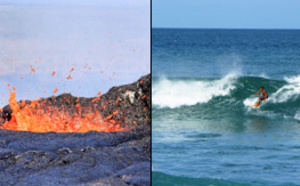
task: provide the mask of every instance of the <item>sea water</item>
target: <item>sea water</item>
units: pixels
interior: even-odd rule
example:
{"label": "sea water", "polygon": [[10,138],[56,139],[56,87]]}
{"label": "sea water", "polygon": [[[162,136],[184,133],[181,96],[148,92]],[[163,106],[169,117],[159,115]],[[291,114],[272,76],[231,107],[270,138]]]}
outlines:
{"label": "sea water", "polygon": [[[255,30],[189,29],[153,29],[152,36],[152,72],[153,78],[152,97],[152,173],[153,185],[300,185],[300,30]],[[258,91],[260,86],[264,86],[270,98],[257,109],[251,108],[258,98],[250,96]]]}

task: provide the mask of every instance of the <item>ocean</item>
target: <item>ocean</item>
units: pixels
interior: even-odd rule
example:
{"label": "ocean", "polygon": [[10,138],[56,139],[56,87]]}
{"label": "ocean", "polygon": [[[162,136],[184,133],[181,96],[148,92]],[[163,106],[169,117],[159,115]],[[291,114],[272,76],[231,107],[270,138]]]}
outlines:
{"label": "ocean", "polygon": [[[300,179],[300,30],[254,30],[232,29],[164,29],[154,28],[152,32],[152,73],[153,79],[152,96],[152,185],[300,185]],[[250,96],[258,91],[260,86],[264,86],[270,97],[256,109],[252,107],[257,100],[257,96]]]}

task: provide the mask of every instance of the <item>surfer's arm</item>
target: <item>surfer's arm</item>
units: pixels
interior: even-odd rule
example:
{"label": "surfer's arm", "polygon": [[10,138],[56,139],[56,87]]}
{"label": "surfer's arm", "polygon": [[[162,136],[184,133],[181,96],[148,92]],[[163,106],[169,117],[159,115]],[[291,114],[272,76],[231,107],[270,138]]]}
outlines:
{"label": "surfer's arm", "polygon": [[261,92],[259,90],[258,92],[252,95],[253,96],[257,95]]}

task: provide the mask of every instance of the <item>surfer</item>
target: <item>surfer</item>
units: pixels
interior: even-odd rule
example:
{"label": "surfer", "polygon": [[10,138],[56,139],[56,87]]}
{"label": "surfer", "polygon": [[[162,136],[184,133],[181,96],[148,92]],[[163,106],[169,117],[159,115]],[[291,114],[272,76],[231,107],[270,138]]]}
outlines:
{"label": "surfer", "polygon": [[263,86],[261,86],[259,91],[251,96],[259,95],[257,94],[261,93],[261,95],[262,96],[258,97],[258,102],[254,105],[252,106],[256,107],[260,106],[261,99],[262,100],[265,102],[267,100],[268,96],[267,92],[265,91]]}

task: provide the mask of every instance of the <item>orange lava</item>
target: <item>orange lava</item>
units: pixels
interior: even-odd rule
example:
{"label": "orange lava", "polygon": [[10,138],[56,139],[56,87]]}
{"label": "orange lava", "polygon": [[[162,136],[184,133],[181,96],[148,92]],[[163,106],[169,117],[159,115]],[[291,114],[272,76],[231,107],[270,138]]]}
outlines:
{"label": "orange lava", "polygon": [[56,89],[52,92],[55,94],[58,90],[58,88],[54,88]]}
{"label": "orange lava", "polygon": [[31,69],[31,72],[35,72],[35,69],[31,66],[33,65],[30,65]]}
{"label": "orange lava", "polygon": [[[112,118],[119,113],[119,109],[114,111],[109,115],[105,118],[103,118],[99,111],[92,110],[92,108],[82,108],[79,103],[73,107],[68,109],[66,105],[59,107],[55,103],[44,100],[42,103],[41,99],[25,103],[24,101],[18,103],[16,99],[16,88],[8,83],[7,86],[12,88],[12,92],[10,92],[9,104],[12,111],[11,119],[0,125],[0,129],[15,130],[20,131],[43,132],[86,132],[94,130],[95,131],[107,132],[124,131],[129,131],[129,126],[122,127],[121,123]],[[101,92],[98,92],[97,97],[91,101],[92,105],[97,105],[97,101],[101,99]],[[51,92],[55,95],[58,91],[58,87],[53,90],[44,90],[44,87],[42,86],[43,93]],[[70,68],[69,75],[66,79],[72,79],[71,75],[75,68]],[[37,70],[30,64],[30,72],[33,73]],[[83,67],[92,70],[88,63]],[[51,75],[56,76],[56,71],[52,71]],[[118,97],[115,103],[118,104],[120,100]],[[105,110],[106,106],[102,104],[102,109]],[[37,61],[35,61],[35,66],[38,70],[37,64]],[[115,71],[113,75],[110,79],[114,79]],[[66,100],[66,103],[70,104],[70,100]],[[19,75],[20,79],[24,79],[23,76]],[[79,96],[76,101],[77,102],[81,101],[80,100]],[[104,74],[104,69],[99,72]],[[37,60],[43,60],[40,56]],[[6,61],[7,57],[4,57],[4,61]],[[5,93],[1,95],[5,98]],[[10,63],[14,63],[13,59]],[[1,107],[0,112],[2,112]]]}
{"label": "orange lava", "polygon": [[125,131],[129,129],[121,127],[120,123],[116,121],[111,119],[113,116],[119,112],[118,110],[113,112],[113,114],[104,119],[102,117],[100,113],[91,111],[86,112],[88,109],[85,108],[85,112],[83,112],[84,109],[80,107],[80,104],[77,104],[72,113],[65,108],[61,108],[50,106],[43,107],[39,100],[33,101],[29,104],[25,104],[25,101],[18,103],[16,100],[16,92],[10,92],[9,104],[13,112],[12,112],[10,121],[6,121],[0,128],[0,129],[15,130],[20,131],[43,132],[78,132],[99,131],[104,132]]}

